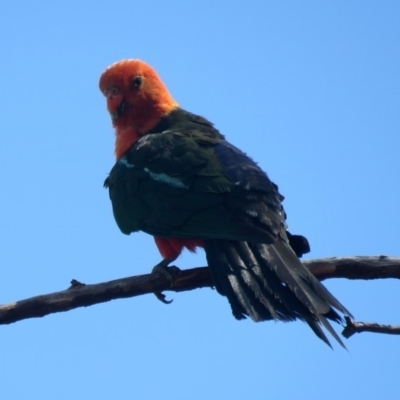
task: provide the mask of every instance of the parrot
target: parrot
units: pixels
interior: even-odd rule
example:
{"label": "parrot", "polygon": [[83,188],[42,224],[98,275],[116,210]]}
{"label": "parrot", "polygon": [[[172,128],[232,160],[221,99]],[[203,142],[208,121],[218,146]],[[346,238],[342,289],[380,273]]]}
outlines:
{"label": "parrot", "polygon": [[324,329],[345,349],[344,345],[328,320],[343,324],[344,318],[353,316],[298,259],[310,250],[306,237],[287,232],[286,215],[282,205],[283,197],[274,183],[255,161],[231,143],[205,118],[181,108],[172,96],[155,70],[148,64],[138,59],[124,59],[109,66],[100,76],[99,88],[104,96],[115,134],[115,152],[116,161],[104,183],[109,192],[114,217],[120,230],[125,234],[141,231],[153,236],[162,259],[158,267],[166,272],[185,248],[192,252],[199,248],[204,249],[215,289],[228,300],[233,316],[238,320],[249,318],[255,322],[273,320],[288,322],[298,320],[305,322],[321,340],[332,347]]}

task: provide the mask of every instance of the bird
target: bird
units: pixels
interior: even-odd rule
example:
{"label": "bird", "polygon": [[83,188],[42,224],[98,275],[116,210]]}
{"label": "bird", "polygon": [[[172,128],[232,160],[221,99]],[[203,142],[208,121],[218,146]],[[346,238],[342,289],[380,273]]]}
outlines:
{"label": "bird", "polygon": [[307,239],[300,235],[293,235],[287,230],[286,217],[282,204],[284,198],[265,172],[246,154],[232,144],[205,118],[181,108],[172,96],[155,70],[148,64],[138,59],[124,59],[111,65],[100,75],[99,88],[104,96],[115,134],[115,152],[116,161],[104,183],[109,192],[114,217],[120,230],[127,235],[139,231],[152,235],[163,260],[156,266],[164,271],[186,249],[193,251],[199,248],[204,249],[214,285],[218,293],[228,299],[234,317],[238,320],[249,318],[256,322],[269,320],[288,321],[300,320],[306,323],[321,340],[332,347],[324,329],[344,348],[344,344],[328,320],[343,324],[344,317],[352,317],[351,313],[327,290],[301,262],[299,258],[310,249]]}

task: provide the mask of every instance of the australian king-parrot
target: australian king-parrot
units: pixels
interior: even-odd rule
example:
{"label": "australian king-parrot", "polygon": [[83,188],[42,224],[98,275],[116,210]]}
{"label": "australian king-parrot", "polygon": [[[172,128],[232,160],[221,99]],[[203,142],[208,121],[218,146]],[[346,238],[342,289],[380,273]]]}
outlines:
{"label": "australian king-parrot", "polygon": [[303,320],[310,326],[317,336],[330,345],[322,327],[326,328],[341,345],[343,344],[327,319],[341,323],[342,315],[351,316],[349,312],[309,271],[297,258],[308,251],[308,242],[304,237],[290,234],[286,229],[286,216],[281,203],[283,199],[276,186],[267,175],[250,157],[227,141],[223,135],[206,119],[180,108],[154,70],[148,64],[136,59],[126,59],[113,64],[104,71],[100,78],[99,87],[105,98],[115,132],[115,148],[116,162],[105,182],[109,190],[115,219],[123,234],[142,231],[154,236],[156,244],[163,258],[162,265],[166,266],[177,258],[185,247],[192,251],[198,247],[204,248],[214,284],[218,292],[229,300],[234,317],[239,320],[248,317],[255,321],[274,320],[288,321]]}

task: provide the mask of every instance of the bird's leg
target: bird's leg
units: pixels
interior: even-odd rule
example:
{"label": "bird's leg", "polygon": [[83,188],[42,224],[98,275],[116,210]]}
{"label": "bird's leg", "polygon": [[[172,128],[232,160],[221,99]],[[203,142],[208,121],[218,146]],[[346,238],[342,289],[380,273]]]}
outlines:
{"label": "bird's leg", "polygon": [[[163,276],[169,280],[171,284],[171,288],[172,288],[174,284],[174,280],[173,275],[171,272],[175,273],[175,274],[180,272],[181,271],[178,267],[174,266],[169,266],[170,263],[174,261],[176,257],[173,259],[164,259],[159,263],[152,269],[152,273],[159,274],[163,275]],[[166,300],[166,296],[161,292],[154,292],[154,293],[157,298],[158,299],[165,304],[170,304],[174,300]]]}

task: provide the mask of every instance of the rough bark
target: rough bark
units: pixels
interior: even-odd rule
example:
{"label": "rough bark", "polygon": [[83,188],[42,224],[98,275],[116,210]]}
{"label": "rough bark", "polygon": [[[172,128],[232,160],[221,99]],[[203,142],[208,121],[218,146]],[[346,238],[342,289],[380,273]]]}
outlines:
{"label": "rough bark", "polygon": [[[58,292],[33,297],[0,306],[0,324],[8,324],[29,318],[41,317],[53,313],[65,311],[80,307],[85,307],[115,299],[132,297],[152,293],[160,293],[164,291],[182,292],[205,287],[212,287],[212,282],[208,267],[201,267],[180,271],[170,270],[173,278],[173,287],[167,277],[160,274],[149,274],[125,278],[97,284],[85,284],[73,279],[69,288]],[[374,256],[376,257],[339,257],[306,261],[303,262],[319,280],[332,278],[362,279],[366,280],[388,278],[400,278],[400,257]],[[346,325],[342,334],[347,338],[358,332],[366,332],[400,334],[400,326],[382,325],[374,323],[356,322],[346,318]],[[162,295],[158,294],[159,299],[163,299]]]}

